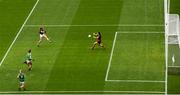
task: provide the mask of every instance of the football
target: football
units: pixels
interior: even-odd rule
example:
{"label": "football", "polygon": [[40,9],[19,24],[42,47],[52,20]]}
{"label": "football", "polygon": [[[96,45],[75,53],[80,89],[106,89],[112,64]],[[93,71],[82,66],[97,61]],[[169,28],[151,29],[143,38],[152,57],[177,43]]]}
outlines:
{"label": "football", "polygon": [[88,35],[89,39],[91,36],[92,35]]}

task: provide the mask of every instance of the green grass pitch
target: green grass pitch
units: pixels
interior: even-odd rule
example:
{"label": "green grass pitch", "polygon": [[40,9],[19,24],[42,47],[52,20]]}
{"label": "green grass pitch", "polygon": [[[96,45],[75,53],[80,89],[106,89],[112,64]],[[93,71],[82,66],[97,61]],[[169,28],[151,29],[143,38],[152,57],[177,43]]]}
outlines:
{"label": "green grass pitch", "polygon": [[[164,15],[163,0],[37,0],[0,0],[0,22],[0,57],[1,61],[9,48],[17,33],[19,32],[20,34],[0,66],[0,93],[43,93],[78,94],[82,93],[101,94],[131,94],[136,93],[149,94],[164,94],[165,93],[165,53],[164,30]],[[102,41],[106,48],[101,48],[97,46],[94,50],[90,50],[95,39],[88,38],[88,35],[95,32],[102,32]],[[18,91],[18,80],[16,79],[19,69],[25,70],[27,91]],[[38,48],[36,44],[39,39],[38,31],[41,26],[45,27],[46,30],[49,37],[52,41],[52,43],[45,41]],[[27,71],[27,66],[23,62],[28,49],[32,49],[32,57],[34,58],[32,71]],[[18,31],[28,15],[30,16],[22,29],[22,31]],[[34,5],[38,1],[31,15],[29,14]],[[172,86],[171,89],[175,89]]]}

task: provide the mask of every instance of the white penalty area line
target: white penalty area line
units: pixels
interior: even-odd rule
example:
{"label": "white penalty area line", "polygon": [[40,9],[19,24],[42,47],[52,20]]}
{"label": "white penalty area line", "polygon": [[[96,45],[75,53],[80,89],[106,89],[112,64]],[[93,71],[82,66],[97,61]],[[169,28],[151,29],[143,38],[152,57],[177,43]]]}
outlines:
{"label": "white penalty area line", "polygon": [[180,66],[169,66],[167,67],[174,68],[180,68]]}
{"label": "white penalty area line", "polygon": [[24,92],[18,91],[9,91],[7,92],[0,92],[0,94],[17,94],[21,93],[24,94],[22,93],[29,94],[27,93],[34,94],[39,94],[37,93],[41,94],[42,93],[43,94],[54,93],[52,94],[57,93],[64,93],[62,94],[67,93],[65,94],[72,93],[78,94],[83,93],[113,93],[111,94],[120,93],[124,93],[135,94],[139,94],[137,93],[142,94],[163,94],[166,92],[158,91],[22,91]]}
{"label": "white penalty area line", "polygon": [[14,39],[10,45],[3,58],[0,63],[0,67],[1,66],[7,56],[15,42],[19,36],[23,29],[26,23],[30,17],[36,7],[39,2],[39,0],[37,0],[35,4],[27,17],[24,22],[17,34]]}
{"label": "white penalty area line", "polygon": [[179,43],[167,43],[170,45],[179,45]]}
{"label": "white penalty area line", "polygon": [[165,83],[165,81],[161,81],[153,80],[108,80],[105,82],[126,82],[139,83]]}
{"label": "white penalty area line", "polygon": [[25,27],[117,27],[115,26],[124,27],[164,27],[164,25],[152,24],[143,24],[145,25],[141,24],[117,24],[103,25],[84,25],[86,24],[82,25],[78,24],[80,25],[25,25]]}
{"label": "white penalty area line", "polygon": [[157,34],[155,33],[160,34],[158,33],[163,34],[165,33],[163,32],[157,32],[149,31],[145,32],[141,31],[143,32],[140,31],[136,32],[122,31],[117,31],[115,34],[114,38],[111,52],[109,61],[107,70],[105,78],[106,83],[107,82],[131,82],[138,83],[136,82],[141,83],[149,83],[147,82],[152,83],[165,83],[165,81],[151,80],[108,80],[108,77],[111,66],[112,60],[113,55],[116,42],[118,32],[119,33],[126,33],[124,34],[129,33],[127,34],[131,33],[129,34],[133,33],[132,34],[136,33],[140,34],[138,33],[142,34],[140,33],[145,34],[143,33],[147,34],[145,33],[152,34]]}
{"label": "white penalty area line", "polygon": [[122,33],[127,34],[163,34],[165,33],[161,31],[157,32],[159,31],[134,31],[136,32],[132,31],[117,31],[118,35],[120,33],[124,34]]}
{"label": "white penalty area line", "polygon": [[111,63],[113,54],[116,41],[117,35],[118,32],[115,33],[115,34],[113,43],[110,57],[108,66],[106,74],[105,81],[109,80],[108,79],[108,77],[111,65],[112,61]]}

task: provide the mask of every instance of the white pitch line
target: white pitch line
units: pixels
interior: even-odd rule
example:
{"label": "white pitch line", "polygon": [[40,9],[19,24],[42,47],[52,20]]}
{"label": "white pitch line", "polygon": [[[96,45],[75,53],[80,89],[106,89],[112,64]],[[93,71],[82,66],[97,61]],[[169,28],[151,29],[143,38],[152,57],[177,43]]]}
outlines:
{"label": "white pitch line", "polygon": [[164,25],[167,25],[163,28],[165,28],[165,47],[164,45],[165,49],[165,73],[164,71],[165,75],[165,82],[166,80],[165,85],[165,90],[164,88],[165,92],[165,95],[168,95],[168,36],[167,38],[166,33],[170,30],[168,29],[169,27],[168,23],[169,19],[169,14],[167,13],[169,13],[168,9],[168,5],[166,4],[168,4],[168,0],[164,0]]}
{"label": "white pitch line", "polygon": [[167,67],[174,68],[180,68],[180,66],[169,66]]}
{"label": "white pitch line", "polygon": [[69,26],[76,27],[114,27],[112,26],[116,27],[114,26],[127,27],[164,27],[164,25],[152,24],[147,25],[149,24],[144,25],[142,24],[143,25],[139,24],[113,24],[109,25],[25,25],[25,27],[42,27],[40,26],[49,27],[71,27]]}
{"label": "white pitch line", "polygon": [[170,45],[179,45],[179,43],[167,43]]}
{"label": "white pitch line", "polygon": [[140,83],[165,83],[165,81],[161,81],[151,80],[107,80],[107,82],[127,82]]}
{"label": "white pitch line", "polygon": [[23,29],[26,23],[30,17],[33,12],[39,1],[40,0],[37,0],[35,4],[27,17],[20,29],[15,37],[13,41],[6,52],[2,60],[1,59],[0,66],[1,66],[8,54],[15,42],[19,36]]}
{"label": "white pitch line", "polygon": [[25,91],[21,92],[17,91],[10,91],[8,92],[0,92],[1,94],[5,94],[12,93],[10,94],[14,93],[13,94],[19,93],[17,94],[22,93],[26,93],[24,94],[31,93],[31,94],[34,93],[79,93],[77,94],[82,93],[132,93],[130,94],[134,93],[138,94],[136,93],[145,94],[163,94],[166,92],[156,91]]}
{"label": "white pitch line", "polygon": [[110,58],[107,71],[106,74],[105,81],[107,81],[108,80],[108,76],[111,64],[113,54],[116,41],[117,33],[116,31],[115,35],[112,47]]}
{"label": "white pitch line", "polygon": [[132,32],[128,31],[117,31],[117,33],[121,33],[124,34],[122,33],[127,34],[129,33],[130,34],[164,34],[164,32],[160,32],[148,31],[147,32],[143,31]]}

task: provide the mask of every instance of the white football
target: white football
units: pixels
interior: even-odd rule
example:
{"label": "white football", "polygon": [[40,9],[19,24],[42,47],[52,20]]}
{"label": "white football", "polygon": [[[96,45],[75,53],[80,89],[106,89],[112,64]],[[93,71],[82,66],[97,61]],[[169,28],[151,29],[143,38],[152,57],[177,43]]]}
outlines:
{"label": "white football", "polygon": [[92,35],[88,35],[89,39],[91,36]]}

